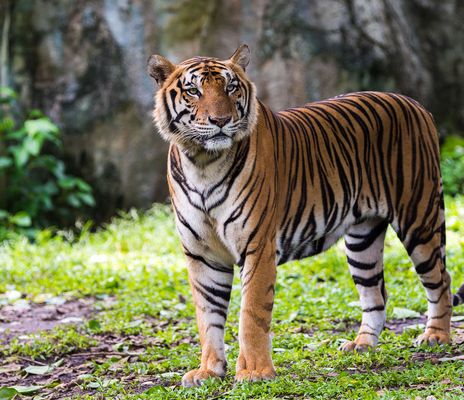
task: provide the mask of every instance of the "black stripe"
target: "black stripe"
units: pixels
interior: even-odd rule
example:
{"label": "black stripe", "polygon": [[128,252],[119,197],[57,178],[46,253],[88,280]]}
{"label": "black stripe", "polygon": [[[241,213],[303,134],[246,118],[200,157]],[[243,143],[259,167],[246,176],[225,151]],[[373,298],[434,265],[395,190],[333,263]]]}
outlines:
{"label": "black stripe", "polygon": [[352,276],[354,283],[365,287],[372,287],[377,285],[383,278],[383,271],[369,278],[364,278],[356,275],[352,275]]}
{"label": "black stripe", "polygon": [[443,279],[440,280],[440,281],[436,283],[430,282],[423,282],[423,285],[425,288],[432,289],[432,290],[440,288],[443,284]]}
{"label": "black stripe", "polygon": [[210,324],[209,326],[208,324],[208,328],[207,326],[206,332],[208,332],[210,328],[216,328],[222,330],[224,330],[224,326],[219,324]]}
{"label": "black stripe", "polygon": [[424,262],[420,263],[415,266],[416,272],[419,274],[424,274],[429,272],[433,270],[441,257],[441,251],[440,247],[437,247],[433,252],[430,258]]}
{"label": "black stripe", "polygon": [[385,309],[385,305],[378,305],[380,306],[369,307],[361,310],[365,313],[377,311],[384,311]]}
{"label": "black stripe", "polygon": [[225,319],[227,318],[227,313],[221,309],[213,308],[215,309],[210,309],[209,312],[215,314],[217,314],[221,316]]}
{"label": "black stripe", "polygon": [[195,285],[193,285],[196,291],[201,294],[202,297],[208,302],[214,306],[224,309],[224,310],[227,309],[227,306],[216,301],[216,299],[212,297],[198,286],[194,284]]}
{"label": "black stripe", "polygon": [[360,252],[365,250],[369,248],[375,241],[380,235],[384,233],[388,226],[388,222],[382,221],[367,234],[362,242],[353,244],[345,243],[346,247],[351,251],[356,252]]}
{"label": "black stripe", "polygon": [[348,263],[351,264],[349,265],[358,269],[365,270],[370,270],[376,267],[376,262],[370,263],[365,263],[357,261],[347,256]]}
{"label": "black stripe", "polygon": [[360,335],[368,335],[376,337],[378,337],[378,334],[372,332],[364,331],[359,331],[358,333],[358,337]]}
{"label": "black stripe", "polygon": [[207,292],[211,295],[215,297],[219,297],[227,302],[229,302],[230,298],[230,290],[222,290],[205,285],[200,282],[196,282]]}
{"label": "black stripe", "polygon": [[207,261],[202,257],[198,255],[192,253],[187,249],[185,247],[185,254],[186,256],[191,258],[202,263],[206,266],[216,271],[231,274],[233,274],[233,269],[231,268],[224,267],[220,265],[215,263],[211,263]]}

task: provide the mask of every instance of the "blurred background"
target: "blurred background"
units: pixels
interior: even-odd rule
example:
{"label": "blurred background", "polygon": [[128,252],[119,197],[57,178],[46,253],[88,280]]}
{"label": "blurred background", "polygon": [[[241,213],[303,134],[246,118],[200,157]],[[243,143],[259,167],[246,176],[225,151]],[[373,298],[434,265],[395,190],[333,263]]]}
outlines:
{"label": "blurred background", "polygon": [[226,0],[1,0],[0,5],[1,42],[0,47],[1,124],[0,129],[0,218],[4,225],[32,229],[35,225],[66,224],[77,216],[103,222],[120,209],[149,207],[155,201],[167,201],[165,170],[167,146],[156,133],[151,115],[155,85],[145,72],[146,59],[153,53],[162,54],[175,63],[199,54],[227,59],[240,43],[247,43],[252,51],[252,61],[247,72],[258,88],[258,96],[275,110],[351,91],[364,90],[396,91],[420,100],[434,115],[444,142],[445,158],[451,160],[444,167],[449,194],[462,192],[464,177],[464,146],[461,137],[464,128],[464,2],[459,0]]}

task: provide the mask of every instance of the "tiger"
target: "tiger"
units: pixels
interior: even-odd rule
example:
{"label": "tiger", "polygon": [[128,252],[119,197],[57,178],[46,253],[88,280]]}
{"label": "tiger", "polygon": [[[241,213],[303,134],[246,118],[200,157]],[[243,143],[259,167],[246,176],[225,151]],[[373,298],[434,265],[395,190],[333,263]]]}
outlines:
{"label": "tiger", "polygon": [[235,378],[237,382],[273,379],[276,375],[271,355],[270,327],[274,301],[277,265],[322,253],[343,236],[349,269],[360,297],[362,320],[356,338],[343,344],[340,350],[363,352],[375,347],[385,323],[387,294],[384,281],[383,262],[384,240],[388,225],[392,227],[408,252],[426,292],[428,303],[428,320],[424,331],[417,339],[417,343],[432,345],[450,343],[450,323],[453,299],[456,306],[464,301],[464,284],[453,298],[450,290],[451,279],[445,265],[445,232],[444,201],[440,170],[438,133],[432,115],[417,101],[400,94],[370,91],[350,93],[275,113],[257,98],[255,86],[245,74],[250,58],[249,46],[241,45],[227,61],[209,57],[195,57],[175,65],[161,55],[153,55],[148,59],[147,72],[158,83],[153,116],[160,135],[169,142],[167,179],[177,228],[185,256],[201,346],[201,366],[186,373],[181,380],[185,387],[200,386],[205,379],[226,377],[226,362],[224,332],[235,266],[240,267],[241,297],[239,327],[239,349]]}

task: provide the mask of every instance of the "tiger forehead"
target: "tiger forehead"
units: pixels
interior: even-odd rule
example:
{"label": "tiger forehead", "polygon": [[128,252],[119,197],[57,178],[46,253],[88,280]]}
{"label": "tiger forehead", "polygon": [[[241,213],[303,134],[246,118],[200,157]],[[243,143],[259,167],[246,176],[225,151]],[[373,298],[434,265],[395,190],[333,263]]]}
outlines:
{"label": "tiger forehead", "polygon": [[217,58],[207,57],[196,57],[189,59],[182,62],[178,65],[185,66],[189,69],[194,68],[201,68],[205,66],[212,67],[216,66],[220,68],[227,69],[226,65],[218,59]]}
{"label": "tiger forehead", "polygon": [[195,59],[188,60],[180,65],[186,65],[184,72],[184,77],[185,81],[202,82],[213,80],[221,80],[221,81],[233,79],[233,73],[225,64],[215,59],[209,58],[193,58]]}

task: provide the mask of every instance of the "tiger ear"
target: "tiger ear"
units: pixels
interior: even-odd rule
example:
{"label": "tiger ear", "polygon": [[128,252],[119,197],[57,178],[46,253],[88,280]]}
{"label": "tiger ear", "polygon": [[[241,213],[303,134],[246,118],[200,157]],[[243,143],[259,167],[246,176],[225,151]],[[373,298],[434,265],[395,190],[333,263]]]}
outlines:
{"label": "tiger ear", "polygon": [[242,44],[242,45],[238,47],[230,58],[229,60],[233,63],[238,65],[245,71],[250,61],[250,51],[249,47],[245,44]]}
{"label": "tiger ear", "polygon": [[147,71],[150,76],[155,79],[157,83],[161,86],[164,82],[175,69],[175,65],[165,58],[159,55],[153,55],[149,57],[147,64]]}

